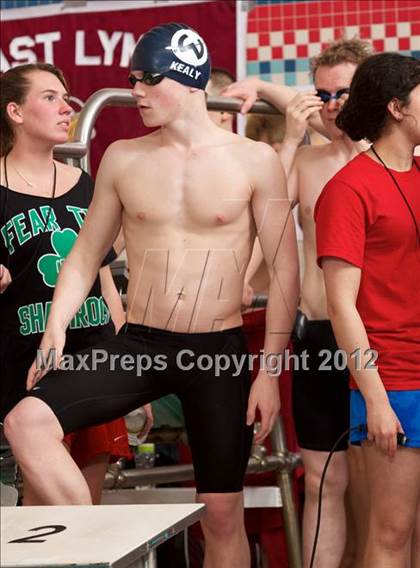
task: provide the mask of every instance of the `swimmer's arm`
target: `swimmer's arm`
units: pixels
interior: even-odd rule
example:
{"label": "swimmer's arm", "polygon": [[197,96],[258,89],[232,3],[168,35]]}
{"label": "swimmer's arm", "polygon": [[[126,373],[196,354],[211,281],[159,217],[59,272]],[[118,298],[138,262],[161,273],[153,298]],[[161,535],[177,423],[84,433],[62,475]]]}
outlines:
{"label": "swimmer's arm", "polygon": [[261,246],[257,236],[254,241],[254,244],[250,260],[245,273],[244,284],[244,288],[242,304],[244,308],[251,306],[253,298],[253,291],[250,283],[264,261]]}
{"label": "swimmer's arm", "polygon": [[124,251],[125,247],[125,239],[123,230],[121,228],[116,239],[113,244],[113,248],[118,258],[123,251]]}
{"label": "swimmer's arm", "polygon": [[299,200],[298,184],[299,178],[299,151],[298,151],[291,168],[287,180],[287,192],[291,203],[291,207],[294,208],[298,204]]}
{"label": "swimmer's arm", "polygon": [[[270,103],[274,106],[281,112],[285,114],[288,106],[299,93],[296,89],[283,85],[274,84],[258,79],[259,82],[258,87],[258,97]],[[325,128],[318,112],[311,114],[308,118],[308,124],[322,135],[327,136],[327,132]],[[315,91],[306,93],[305,95],[315,94]]]}
{"label": "swimmer's arm", "polygon": [[309,158],[313,159],[314,146],[303,146],[298,148],[295,156],[294,161],[287,178],[287,192],[293,209],[299,203],[300,199],[300,172],[304,170],[306,162],[306,169]]}
{"label": "swimmer's arm", "polygon": [[286,176],[289,177],[294,164],[296,155],[297,147],[292,143],[287,140],[283,140],[277,152],[281,162],[285,171]]}
{"label": "swimmer's arm", "polygon": [[99,272],[102,294],[108,306],[116,332],[118,332],[126,320],[125,313],[122,302],[121,296],[118,291],[109,265],[108,265],[101,268]]}
{"label": "swimmer's arm", "polygon": [[65,330],[88,294],[97,275],[104,257],[111,247],[117,236],[121,226],[122,206],[114,185],[114,180],[118,171],[116,166],[121,160],[121,152],[118,148],[118,143],[114,143],[106,151],[100,165],[97,175],[94,194],[83,225],[74,246],[61,268],[46,329],[57,326]]}
{"label": "swimmer's arm", "polygon": [[[285,175],[275,152],[266,145],[258,144],[259,152],[254,153],[259,165],[254,170],[252,210],[265,261],[269,272],[270,282],[266,314],[266,328],[264,350],[266,356],[271,354],[278,358],[283,354],[289,339],[296,313],[299,290],[299,274],[296,235],[289,200],[287,195]],[[258,441],[264,438],[272,428],[280,406],[269,402],[270,397],[278,399],[278,382],[273,375],[278,375],[278,371],[269,374],[266,369],[260,371],[252,387],[248,409],[247,420],[250,424],[255,416],[255,408],[259,407],[262,418],[261,430],[255,440]]]}
{"label": "swimmer's arm", "polygon": [[[400,424],[390,406],[388,396],[377,369],[368,369],[372,357],[368,338],[365,327],[356,306],[356,302],[359,290],[361,277],[361,269],[341,259],[330,257],[324,257],[322,264],[326,288],[328,311],[338,346],[346,352],[349,371],[356,382],[366,402],[367,412],[369,439],[374,439],[380,448],[391,456],[395,453],[397,445],[396,432],[403,431]],[[357,357],[351,354],[358,353]]]}
{"label": "swimmer's arm", "polygon": [[288,178],[294,163],[299,146],[302,142],[308,127],[309,121],[314,117],[319,117],[319,112],[322,110],[323,104],[320,98],[311,92],[299,92],[286,107],[286,125],[284,138],[278,150],[278,153]]}
{"label": "swimmer's arm", "polygon": [[[250,77],[240,81],[236,82],[228,86],[222,93],[222,95],[242,99],[244,102],[241,108],[241,113],[246,114],[258,98],[265,100],[277,108],[280,112],[285,113],[286,109],[288,105],[298,93],[297,89],[287,86],[274,84],[260,79],[256,77]],[[309,123],[315,130],[326,136],[326,130],[319,115],[315,115],[310,118]]]}
{"label": "swimmer's arm", "polygon": [[299,275],[297,245],[294,223],[289,200],[286,189],[286,182],[283,170],[275,153],[268,147],[264,152],[264,160],[260,160],[261,165],[258,169],[258,178],[255,182],[252,201],[252,207],[258,235],[270,278],[270,283],[267,308],[265,347],[265,353],[282,353],[287,345],[295,317],[299,291]]}
{"label": "swimmer's arm", "polygon": [[263,261],[263,253],[261,247],[260,240],[256,236],[254,243],[253,250],[251,256],[245,275],[245,281],[249,283],[257,272]]}

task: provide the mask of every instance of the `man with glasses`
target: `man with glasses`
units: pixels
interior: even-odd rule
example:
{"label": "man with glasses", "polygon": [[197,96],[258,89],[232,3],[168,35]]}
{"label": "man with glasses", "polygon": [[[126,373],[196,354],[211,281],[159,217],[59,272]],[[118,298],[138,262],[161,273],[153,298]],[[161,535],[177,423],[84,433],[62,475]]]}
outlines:
{"label": "man with glasses", "polygon": [[[198,497],[207,507],[202,525],[206,541],[205,568],[250,568],[250,557],[243,519],[243,480],[248,461],[257,411],[261,416],[261,428],[255,439],[260,442],[270,431],[279,410],[278,379],[269,362],[284,352],[293,324],[297,306],[298,268],[295,236],[284,174],[273,149],[217,127],[208,116],[204,91],[210,72],[209,54],[202,38],[187,25],[171,23],[153,28],[142,36],[133,53],[130,80],[141,118],[146,126],[159,128],[145,137],[114,142],[106,151],[97,175],[94,197],[78,239],[61,270],[41,348],[45,360],[52,348],[59,359],[65,340],[65,329],[80,305],[103,257],[123,225],[129,269],[127,320],[117,338],[83,354],[83,366],[71,371],[55,370],[43,377],[34,363],[28,375],[29,396],[18,404],[6,419],[6,433],[22,471],[45,504],[88,504],[89,496],[82,477],[61,444],[63,433],[115,418],[166,394],[175,393],[181,398],[194,465]],[[251,386],[249,361],[242,331],[241,304],[244,275],[256,232],[260,238],[270,276],[265,355],[271,355]],[[37,472],[41,458],[45,468],[41,477]]]}
{"label": "man with glasses", "polygon": [[[305,470],[305,500],[303,530],[303,546],[304,568],[308,568],[315,533],[320,479],[327,457],[335,442],[349,427],[349,399],[348,372],[336,354],[337,348],[327,311],[325,289],[323,275],[316,262],[315,224],[313,216],[315,204],[325,184],[358,153],[365,148],[364,144],[355,143],[336,127],[335,119],[348,94],[351,81],[357,66],[371,54],[368,42],[355,39],[342,39],[332,43],[312,61],[313,91],[299,93],[290,87],[275,85],[252,77],[227,88],[223,95],[244,98],[243,112],[248,110],[257,97],[267,100],[286,113],[286,134],[279,154],[288,175],[288,195],[294,204],[299,204],[298,217],[303,233],[303,247],[304,265],[300,302],[294,337],[294,352],[299,355],[309,354],[307,367],[295,368],[293,376],[293,411],[297,435]],[[364,522],[360,496],[353,508],[357,517],[352,540],[358,540],[353,553],[358,558],[351,564],[350,552],[343,557],[346,540],[346,519],[345,496],[349,481],[349,467],[358,473],[351,478],[350,496],[365,493],[360,473],[360,452],[355,448],[348,449],[348,439],[343,437],[329,466],[325,481],[322,506],[322,521],[314,568],[338,568],[344,559],[344,567],[361,568]],[[331,139],[328,144],[298,147],[309,124]]]}

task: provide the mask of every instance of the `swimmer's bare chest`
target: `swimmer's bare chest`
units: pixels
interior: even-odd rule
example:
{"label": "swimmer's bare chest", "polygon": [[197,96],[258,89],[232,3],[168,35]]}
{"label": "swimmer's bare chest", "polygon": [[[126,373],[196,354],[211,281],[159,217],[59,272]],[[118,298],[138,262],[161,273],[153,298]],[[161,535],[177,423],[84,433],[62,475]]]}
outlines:
{"label": "swimmer's bare chest", "polygon": [[183,156],[175,151],[158,150],[149,154],[147,167],[131,168],[130,177],[124,177],[119,186],[119,193],[123,206],[123,224],[130,273],[128,295],[128,321],[181,332],[203,332],[229,328],[241,324],[240,310],[243,278],[249,258],[255,232],[250,203],[251,191],[246,172],[237,156],[225,149],[215,148]]}

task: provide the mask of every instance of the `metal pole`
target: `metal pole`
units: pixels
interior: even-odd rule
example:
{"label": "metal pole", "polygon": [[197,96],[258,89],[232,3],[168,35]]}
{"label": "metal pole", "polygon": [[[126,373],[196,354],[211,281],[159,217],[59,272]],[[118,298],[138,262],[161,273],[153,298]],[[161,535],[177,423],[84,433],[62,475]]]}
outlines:
{"label": "metal pole", "polygon": [[[143,485],[169,483],[188,481],[194,480],[193,464],[180,464],[182,465],[161,466],[148,469],[133,469],[121,470],[114,465],[109,468],[106,475],[104,485],[104,489],[127,489]],[[262,459],[251,457],[248,463],[247,473],[256,473],[268,471],[275,471],[284,468],[290,468],[291,460],[285,461],[286,453],[282,455],[266,456]],[[294,466],[299,463],[295,459]]]}
{"label": "metal pole", "polygon": [[[80,113],[76,126],[74,137],[74,141],[66,144],[55,146],[54,151],[56,156],[64,157],[73,159],[74,165],[77,165],[89,173],[90,173],[90,141],[94,125],[101,110],[107,106],[132,107],[136,107],[136,102],[130,89],[106,88],[93,93],[86,102]],[[213,110],[233,112],[239,112],[243,101],[232,98],[216,96],[209,96],[207,99],[207,106],[208,110]],[[253,113],[272,114],[280,114],[277,109],[265,101],[259,100],[254,103],[249,112]]]}
{"label": "metal pole", "polygon": [[152,549],[147,555],[144,560],[144,568],[157,568],[157,560],[156,549]]}
{"label": "metal pole", "polygon": [[296,461],[293,465],[294,458],[294,454],[289,454],[286,444],[282,419],[280,415],[276,420],[271,436],[273,454],[282,459],[282,461],[287,463],[289,455],[293,457],[289,467],[279,467],[277,471],[277,483],[281,491],[282,503],[282,511],[288,551],[288,557],[290,568],[302,568],[301,540],[297,513],[293,497],[292,479],[291,472],[296,466]]}

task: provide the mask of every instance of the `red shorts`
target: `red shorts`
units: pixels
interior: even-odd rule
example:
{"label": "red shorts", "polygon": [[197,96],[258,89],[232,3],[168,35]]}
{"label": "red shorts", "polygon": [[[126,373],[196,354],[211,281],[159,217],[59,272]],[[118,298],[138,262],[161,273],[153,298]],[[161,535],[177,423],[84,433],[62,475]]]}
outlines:
{"label": "red shorts", "polygon": [[65,436],[64,441],[69,448],[71,455],[79,467],[83,468],[94,458],[100,454],[110,454],[110,461],[115,461],[121,457],[131,458],[131,453],[129,448],[126,428],[124,419],[120,418],[109,423],[97,426],[93,426]]}

